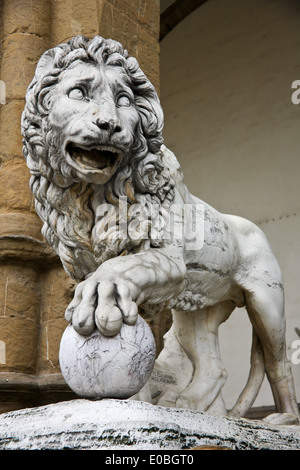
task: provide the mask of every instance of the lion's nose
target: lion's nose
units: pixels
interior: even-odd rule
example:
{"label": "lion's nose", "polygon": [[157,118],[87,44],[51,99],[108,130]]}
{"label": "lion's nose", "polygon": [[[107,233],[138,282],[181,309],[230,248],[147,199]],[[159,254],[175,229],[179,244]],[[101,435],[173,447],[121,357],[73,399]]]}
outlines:
{"label": "lion's nose", "polygon": [[116,120],[118,119],[109,119],[99,118],[97,119],[96,119],[95,123],[98,127],[100,129],[107,132],[111,135],[114,133],[120,132],[122,131],[122,127],[118,121]]}

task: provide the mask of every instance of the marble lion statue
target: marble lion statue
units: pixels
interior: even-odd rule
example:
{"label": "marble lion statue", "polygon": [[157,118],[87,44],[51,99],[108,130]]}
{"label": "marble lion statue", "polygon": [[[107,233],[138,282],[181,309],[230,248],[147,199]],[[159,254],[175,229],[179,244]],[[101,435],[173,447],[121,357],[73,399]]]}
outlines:
{"label": "marble lion statue", "polygon": [[156,315],[165,308],[172,309],[173,323],[165,338],[165,346],[157,359],[150,385],[151,398],[154,403],[225,414],[226,408],[221,392],[227,376],[219,356],[218,329],[236,307],[245,306],[253,327],[253,340],[249,378],[229,415],[242,417],[253,403],[266,372],[272,390],[277,411],[272,418],[298,421],[298,410],[290,364],[286,355],[284,300],[281,272],[269,244],[261,230],[251,222],[236,216],[222,214],[190,193],[184,183],[181,168],[173,153],[163,145],[163,113],[156,91],[140,68],[136,59],[129,56],[120,43],[97,36],[91,39],[78,36],[45,52],[40,59],[33,79],[27,90],[25,107],[22,118],[23,151],[31,173],[30,186],[35,199],[37,213],[43,222],[42,234],[57,253],[67,273],[78,282],[73,299],[64,314],[79,334],[90,335],[96,327],[105,336],[116,336],[123,323],[135,325],[140,307]]}

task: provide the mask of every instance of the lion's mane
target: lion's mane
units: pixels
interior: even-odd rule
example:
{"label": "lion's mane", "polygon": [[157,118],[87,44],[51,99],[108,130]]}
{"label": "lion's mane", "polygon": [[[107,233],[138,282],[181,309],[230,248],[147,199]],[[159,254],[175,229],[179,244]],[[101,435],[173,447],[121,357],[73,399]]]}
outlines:
{"label": "lion's mane", "polygon": [[[23,152],[31,173],[30,186],[35,198],[36,211],[44,224],[41,232],[60,257],[64,267],[71,277],[80,281],[96,270],[99,265],[109,258],[147,249],[151,246],[162,246],[165,242],[163,234],[166,223],[166,215],[174,197],[173,184],[163,159],[162,143],[163,114],[155,89],[139,67],[137,60],[129,56],[120,43],[97,36],[90,40],[83,36],[77,36],[65,44],[61,44],[43,54],[37,66],[35,75],[27,91],[25,108],[22,115]],[[140,123],[131,154],[122,164],[109,182],[103,186],[92,185],[81,181],[76,173],[66,162],[60,149],[59,138],[48,123],[49,104],[47,98],[50,90],[58,81],[61,73],[77,60],[122,67],[129,78],[135,98],[135,104],[140,117]],[[126,215],[127,223],[122,227],[120,212]],[[127,231],[131,224],[134,228],[131,236]],[[156,207],[156,214],[152,213]]]}

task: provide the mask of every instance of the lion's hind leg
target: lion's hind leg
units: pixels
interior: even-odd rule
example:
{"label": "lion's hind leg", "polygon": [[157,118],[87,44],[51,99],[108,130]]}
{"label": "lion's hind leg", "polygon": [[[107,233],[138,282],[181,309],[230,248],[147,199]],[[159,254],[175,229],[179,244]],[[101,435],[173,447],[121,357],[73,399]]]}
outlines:
{"label": "lion's hind leg", "polygon": [[[285,326],[284,305],[284,297],[282,285],[279,282],[271,284],[263,281],[256,281],[255,285],[245,292],[246,308],[254,329],[260,340],[263,351],[266,373],[272,390],[277,412],[287,414],[287,425],[289,420],[289,415],[299,415],[290,363],[286,354]],[[276,416],[273,421],[277,421]]]}

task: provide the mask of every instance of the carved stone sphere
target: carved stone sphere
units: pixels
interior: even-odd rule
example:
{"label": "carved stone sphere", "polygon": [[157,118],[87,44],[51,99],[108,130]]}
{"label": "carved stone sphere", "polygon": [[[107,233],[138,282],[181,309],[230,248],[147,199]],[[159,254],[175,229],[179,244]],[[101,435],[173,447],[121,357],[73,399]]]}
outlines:
{"label": "carved stone sphere", "polygon": [[119,334],[113,337],[105,337],[96,329],[92,334],[85,336],[78,334],[70,324],[63,333],[60,345],[59,358],[61,371],[68,385],[75,393],[81,397],[94,399],[111,398],[126,399],[139,392],[149,379],[155,362],[155,341],[151,330],[143,318],[139,315],[136,324],[132,326],[123,324]]}

